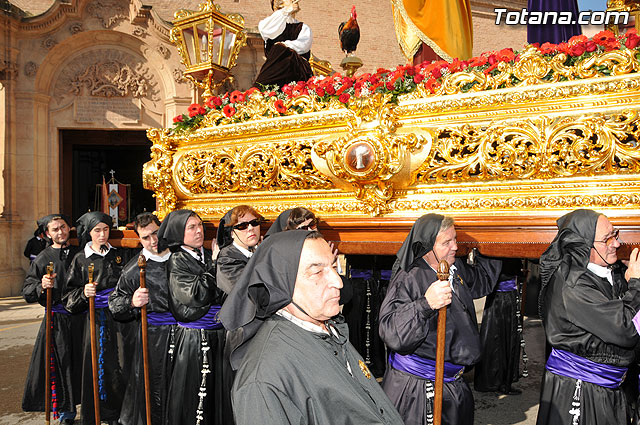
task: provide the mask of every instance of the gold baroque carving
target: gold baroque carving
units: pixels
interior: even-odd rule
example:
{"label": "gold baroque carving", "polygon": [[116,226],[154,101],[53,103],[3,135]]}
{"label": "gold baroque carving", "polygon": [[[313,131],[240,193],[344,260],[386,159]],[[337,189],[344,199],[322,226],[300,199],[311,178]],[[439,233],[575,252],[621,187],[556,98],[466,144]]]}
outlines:
{"label": "gold baroque carving", "polygon": [[143,185],[146,189],[154,191],[154,196],[157,200],[158,214],[159,218],[163,219],[166,214],[176,209],[177,201],[177,197],[172,185],[172,176],[173,156],[175,153],[175,146],[167,136],[168,132],[166,129],[147,129],[147,136],[153,143],[151,150],[151,160],[143,165]]}
{"label": "gold baroque carving", "polygon": [[579,117],[566,117],[556,118],[544,117],[507,122],[494,122],[487,126],[467,124],[455,127],[440,127],[436,130],[430,156],[415,174],[414,183],[530,179],[545,179],[563,177],[633,173],[640,172],[640,147],[637,142],[640,135],[637,111],[629,110],[608,117],[601,114]]}
{"label": "gold baroque carving", "polygon": [[175,172],[177,181],[193,194],[259,191],[263,190],[328,189],[333,187],[331,181],[316,170],[311,161],[311,145],[301,142],[286,142],[235,147],[213,150],[200,150],[186,153],[178,161]]}

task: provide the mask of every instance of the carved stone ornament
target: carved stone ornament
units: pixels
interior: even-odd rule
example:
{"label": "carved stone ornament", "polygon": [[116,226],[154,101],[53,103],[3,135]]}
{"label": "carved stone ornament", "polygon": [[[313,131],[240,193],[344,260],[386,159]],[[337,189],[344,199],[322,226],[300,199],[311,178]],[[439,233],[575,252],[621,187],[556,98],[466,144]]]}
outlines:
{"label": "carved stone ornament", "polygon": [[30,61],[25,64],[24,69],[24,75],[30,78],[36,77],[35,76],[37,72],[37,64],[34,62]]}
{"label": "carved stone ornament", "polygon": [[156,49],[161,56],[165,59],[169,59],[171,52],[169,48],[164,45],[160,44],[159,44]]}
{"label": "carved stone ornament", "polygon": [[16,63],[10,61],[4,60],[6,61],[0,61],[0,81],[16,80],[18,74],[18,68]]}
{"label": "carved stone ornament", "polygon": [[112,27],[117,23],[127,18],[128,16],[128,11],[122,3],[121,1],[115,0],[94,0],[88,7],[87,9],[90,14],[98,19],[102,24],[104,28],[108,29]]}
{"label": "carved stone ornament", "polygon": [[141,27],[139,26],[135,26],[132,31],[132,34],[137,37],[142,37],[146,35],[146,31]]}
{"label": "carved stone ornament", "polygon": [[107,50],[103,49],[88,52],[68,63],[61,72],[54,88],[54,96],[59,103],[63,103],[63,99],[70,96],[86,95],[100,97],[118,97],[149,98],[154,101],[158,99],[157,91],[148,67],[143,61],[130,54],[115,50]]}
{"label": "carved stone ornament", "polygon": [[70,34],[74,35],[84,31],[84,28],[82,22],[74,22],[69,26],[69,30]]}
{"label": "carved stone ornament", "polygon": [[57,42],[55,39],[51,38],[46,38],[46,39],[42,41],[42,47],[47,50],[49,50],[53,48],[57,43]]}

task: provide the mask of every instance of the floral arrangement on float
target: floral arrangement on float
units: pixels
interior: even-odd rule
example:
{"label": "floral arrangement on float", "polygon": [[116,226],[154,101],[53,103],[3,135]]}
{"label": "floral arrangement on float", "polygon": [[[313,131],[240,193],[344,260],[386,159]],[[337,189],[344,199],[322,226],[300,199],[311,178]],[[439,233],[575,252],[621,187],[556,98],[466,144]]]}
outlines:
{"label": "floral arrangement on float", "polygon": [[380,68],[374,74],[366,73],[350,78],[337,73],[329,76],[317,77],[279,87],[268,87],[263,90],[254,87],[244,92],[235,91],[206,99],[204,105],[192,104],[186,113],[174,117],[172,132],[177,133],[191,131],[206,125],[216,126],[343,107],[347,108],[353,103],[372,96],[382,96],[386,102],[397,104],[401,96],[423,97],[449,95],[537,84],[552,83],[588,78],[627,74],[640,71],[640,37],[634,28],[618,36],[610,31],[602,31],[590,39],[583,35],[573,37],[566,43],[554,44],[548,43],[527,45],[522,52],[515,52],[510,48],[485,53],[465,61],[455,59],[451,62],[441,61],[425,62],[418,65],[402,65],[392,70]]}

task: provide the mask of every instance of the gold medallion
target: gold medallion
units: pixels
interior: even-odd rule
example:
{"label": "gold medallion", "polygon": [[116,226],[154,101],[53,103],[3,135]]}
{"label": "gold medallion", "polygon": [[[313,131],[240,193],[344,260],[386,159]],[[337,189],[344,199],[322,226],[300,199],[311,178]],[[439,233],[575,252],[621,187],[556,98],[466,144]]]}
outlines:
{"label": "gold medallion", "polygon": [[119,264],[122,262],[122,258],[119,256],[118,255],[115,259],[116,263]]}
{"label": "gold medallion", "polygon": [[371,379],[371,374],[368,368],[365,363],[361,360],[359,360],[359,365],[363,373],[367,379]]}

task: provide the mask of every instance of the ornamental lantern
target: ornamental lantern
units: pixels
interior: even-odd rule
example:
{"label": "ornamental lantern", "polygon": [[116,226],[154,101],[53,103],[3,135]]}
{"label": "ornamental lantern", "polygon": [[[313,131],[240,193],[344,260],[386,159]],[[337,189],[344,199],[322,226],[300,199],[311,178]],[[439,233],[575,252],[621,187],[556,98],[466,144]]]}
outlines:
{"label": "ornamental lantern", "polygon": [[179,10],[174,14],[173,28],[170,33],[170,40],[177,45],[183,63],[186,69],[183,74],[204,90],[203,98],[212,96],[212,88],[217,88],[227,80],[234,80],[229,71],[235,66],[240,49],[246,45],[246,35],[244,31],[244,18],[238,14],[224,14],[220,12],[220,7],[211,0],[199,5],[199,11]]}

